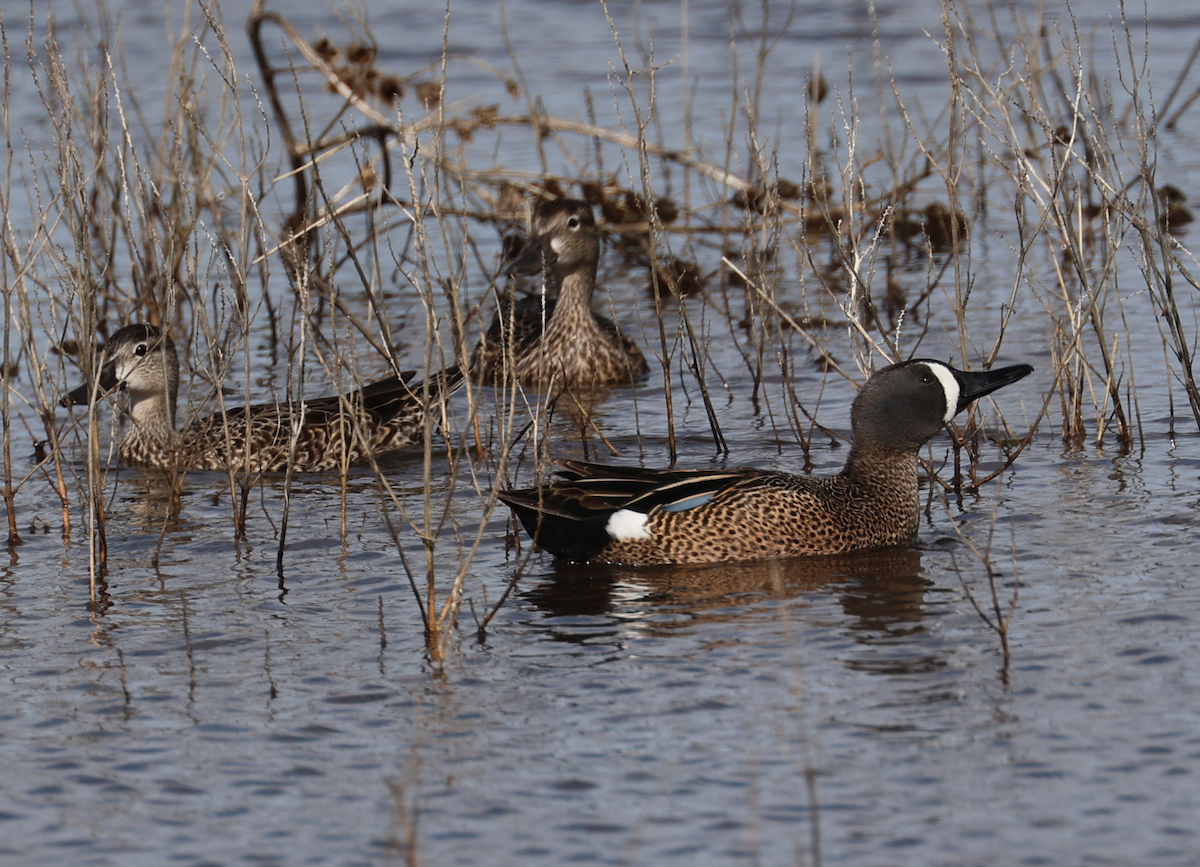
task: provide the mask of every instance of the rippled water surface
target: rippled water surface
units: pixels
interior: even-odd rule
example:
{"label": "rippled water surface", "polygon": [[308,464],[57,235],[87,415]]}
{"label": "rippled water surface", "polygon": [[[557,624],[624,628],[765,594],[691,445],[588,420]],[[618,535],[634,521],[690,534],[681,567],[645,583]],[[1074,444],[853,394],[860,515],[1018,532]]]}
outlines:
{"label": "rippled water surface", "polygon": [[[1136,385],[1143,430],[1134,450],[1063,446],[1054,410],[1014,466],[975,496],[932,496],[914,548],[791,562],[643,570],[557,565],[530,552],[504,515],[434,454],[432,501],[450,500],[459,542],[446,532],[432,554],[440,601],[482,526],[480,547],[463,574],[464,605],[442,661],[429,658],[410,578],[426,594],[424,545],[399,518],[400,553],[383,520],[373,474],[304,478],[293,484],[282,570],[275,565],[285,482],[270,478],[252,492],[245,542],[235,540],[227,478],[193,473],[174,518],[153,475],[123,468],[108,479],[109,584],[102,615],[88,610],[88,544],[79,520],[64,543],[60,508],[40,474],[27,481],[16,502],[24,538],[0,569],[0,863],[18,865],[404,864],[873,865],[1194,864],[1200,862],[1200,600],[1196,548],[1200,440],[1177,387],[1148,362]],[[876,28],[902,86],[934,117],[944,98],[945,63],[931,37],[943,28],[936,4],[883,3],[873,24],[865,4],[801,4],[764,89],[762,112],[779,126],[781,172],[805,162],[794,111],[799,81],[819,51],[829,77],[842,82],[848,51],[869,77]],[[711,325],[715,404],[730,456],[716,455],[697,390],[676,376],[674,416],[683,464],[802,468],[777,379],[756,399],[731,327]],[[615,50],[602,8],[588,3],[508,3],[506,27],[530,89],[557,115],[586,120],[583,91],[606,100]],[[717,150],[733,77],[727,6],[693,1],[688,8],[689,73],[698,83],[692,119]],[[626,462],[668,462],[661,367],[634,394],[615,392],[597,409],[595,424]],[[1001,362],[1031,361],[1038,372],[993,397],[1019,436],[1055,386],[1048,334],[1030,301],[1027,322],[1005,338]],[[371,3],[371,23],[387,65],[411,70],[438,52],[443,13]],[[1150,4],[1151,71],[1164,91],[1200,33],[1200,15],[1186,2]],[[144,102],[159,105],[169,45],[159,13],[113,4],[128,62],[146,65]],[[493,3],[451,2],[450,48],[510,68]],[[994,311],[1008,301],[1015,256],[1003,224],[973,251],[978,310]],[[644,280],[609,249],[601,269],[618,319],[651,346]],[[649,3],[609,7],[620,29],[651,35],[664,62],[680,52],[680,6]],[[1159,141],[1161,172],[1186,191],[1199,180],[1196,113]],[[853,389],[808,367],[796,373],[799,391],[823,389],[818,421],[845,434]],[[990,553],[1003,610],[1013,601],[1010,666],[970,594],[993,616],[985,566],[958,534]],[[1124,324],[1140,358],[1162,359],[1161,337],[1129,273]],[[383,470],[418,523],[425,493],[421,454],[392,457]],[[17,81],[9,121],[31,139],[45,130],[35,92]],[[463,72],[449,98],[488,103],[504,96],[495,77]],[[223,19],[248,74],[244,3],[224,4]],[[809,457],[818,473],[839,468],[846,451],[817,434]],[[316,5],[291,13],[306,34],[336,30],[334,13]],[[550,437],[555,454],[580,455],[580,432],[563,419]],[[32,469],[33,433],[13,428],[18,477]],[[923,354],[952,353],[952,326],[934,325]],[[1108,18],[1090,7],[1074,25],[1107,40]],[[533,152],[496,153],[495,163],[536,169]],[[667,139],[684,111],[674,96],[662,99]],[[983,312],[976,343],[989,346],[999,318]],[[482,634],[475,627],[520,577]],[[929,454],[939,464],[948,451],[942,435]],[[55,3],[65,28],[77,8]]]}

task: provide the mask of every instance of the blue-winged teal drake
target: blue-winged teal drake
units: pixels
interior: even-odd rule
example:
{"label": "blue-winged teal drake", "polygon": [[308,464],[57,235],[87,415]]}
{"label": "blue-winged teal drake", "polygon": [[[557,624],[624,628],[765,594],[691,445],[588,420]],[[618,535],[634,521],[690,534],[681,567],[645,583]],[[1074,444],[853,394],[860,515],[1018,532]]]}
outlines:
{"label": "blue-winged teal drake", "polygon": [[919,527],[918,449],[971,402],[1030,374],[1032,366],[1018,365],[985,372],[962,372],[938,361],[917,358],[876,371],[856,397],[852,410],[853,439],[845,467],[833,477],[809,477],[749,468],[715,471],[648,470],[559,460],[560,478],[545,487],[506,491],[500,495],[542,548],[563,559],[631,565],[739,561],[802,555],[831,554],[908,543]]}
{"label": "blue-winged teal drake", "polygon": [[471,368],[476,378],[487,383],[502,380],[507,373],[524,386],[546,389],[628,385],[650,371],[641,350],[611,321],[595,313],[592,308],[600,250],[599,234],[591,206],[584,201],[561,199],[539,202],[534,214],[530,242],[526,252],[508,267],[508,276],[528,276],[549,272],[544,276],[562,281],[556,300],[543,293],[514,303],[510,297],[503,300],[493,322],[472,355]]}
{"label": "blue-winged teal drake", "polygon": [[[130,422],[117,450],[123,464],[181,471],[243,469],[253,472],[281,472],[290,467],[301,472],[327,471],[421,442],[429,409],[461,384],[462,377],[454,367],[431,377],[428,398],[418,384],[406,385],[413,373],[390,377],[345,394],[292,403],[269,403],[237,408],[198,419],[182,430],[176,429],[176,408],[180,366],[173,340],[154,325],[134,324],[119,329],[104,346],[98,388],[86,383],[63,397],[63,405],[87,404],[93,395],[120,389],[128,393]],[[297,420],[300,426],[294,449],[292,439]]]}

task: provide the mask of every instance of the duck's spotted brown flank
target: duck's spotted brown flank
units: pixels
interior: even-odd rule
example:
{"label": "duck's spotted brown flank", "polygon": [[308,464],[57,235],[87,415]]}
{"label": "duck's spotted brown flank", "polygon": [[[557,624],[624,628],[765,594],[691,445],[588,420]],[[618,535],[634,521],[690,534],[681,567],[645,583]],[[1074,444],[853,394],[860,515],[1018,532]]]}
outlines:
{"label": "duck's spotted brown flank", "polygon": [[562,282],[556,300],[543,294],[517,302],[505,298],[492,324],[472,354],[471,367],[474,378],[487,383],[502,381],[506,375],[526,386],[548,390],[567,387],[584,388],[631,384],[650,371],[640,348],[611,321],[592,310],[600,248],[599,235],[591,206],[579,200],[559,199],[540,203],[535,211],[529,247],[509,268],[509,275],[522,276],[542,273],[543,267]]}
{"label": "duck's spotted brown flank", "polygon": [[833,477],[815,477],[752,469],[717,471],[648,470],[560,460],[560,479],[544,487],[503,492],[502,496],[540,546],[565,559],[632,565],[720,562],[847,552],[906,543],[913,539],[919,527],[918,450],[952,417],[976,399],[1029,375],[1031,366],[1019,365],[981,373],[960,371],[933,360],[919,359],[886,367],[871,378],[853,403],[853,443],[844,469]]}
{"label": "duck's spotted brown flank", "polygon": [[345,394],[296,403],[262,404],[236,408],[201,418],[179,431],[175,426],[180,363],[173,341],[154,325],[134,324],[118,330],[107,343],[97,389],[85,384],[64,397],[64,405],[86,404],[92,396],[120,387],[129,394],[129,425],[117,449],[122,463],[180,471],[243,469],[250,472],[280,472],[290,468],[300,472],[328,471],[421,442],[430,409],[459,386],[462,378],[455,367],[431,376],[428,397],[418,383],[407,384],[413,373],[390,377]]}

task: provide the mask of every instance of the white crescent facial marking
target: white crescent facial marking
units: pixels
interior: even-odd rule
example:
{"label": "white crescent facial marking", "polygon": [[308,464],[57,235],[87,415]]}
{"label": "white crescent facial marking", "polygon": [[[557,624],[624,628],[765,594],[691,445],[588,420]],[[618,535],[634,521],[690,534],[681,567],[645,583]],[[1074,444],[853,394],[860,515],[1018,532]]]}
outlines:
{"label": "white crescent facial marking", "polygon": [[648,515],[628,509],[621,509],[611,515],[606,525],[606,531],[615,541],[625,541],[646,540],[651,538],[651,534],[647,528]]}
{"label": "white crescent facial marking", "polygon": [[947,366],[936,363],[926,363],[926,367],[937,377],[943,388],[945,396],[947,409],[944,422],[948,423],[957,413],[961,390],[957,379]]}
{"label": "white crescent facial marking", "polygon": [[549,241],[549,247],[554,253],[561,256],[563,251],[563,241],[558,237],[552,236]]}

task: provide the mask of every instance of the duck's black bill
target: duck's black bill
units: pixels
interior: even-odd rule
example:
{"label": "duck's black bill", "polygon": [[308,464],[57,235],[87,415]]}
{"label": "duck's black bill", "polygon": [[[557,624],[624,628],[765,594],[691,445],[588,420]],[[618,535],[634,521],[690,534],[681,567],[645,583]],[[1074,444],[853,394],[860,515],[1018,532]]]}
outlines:
{"label": "duck's black bill", "polygon": [[1034,368],[1026,363],[985,371],[967,371],[955,370],[961,388],[958,411],[963,410],[972,402],[1021,379],[1033,372]]}
{"label": "duck's black bill", "polygon": [[513,277],[533,276],[541,273],[545,267],[551,264],[557,259],[557,255],[551,247],[546,236],[534,239],[524,253],[510,264],[506,272],[508,276]]}
{"label": "duck's black bill", "polygon": [[93,395],[102,396],[116,389],[120,385],[116,375],[115,364],[108,363],[102,366],[98,379],[98,389],[94,389],[92,382],[86,382],[71,391],[61,399],[60,404],[65,407],[89,405]]}

